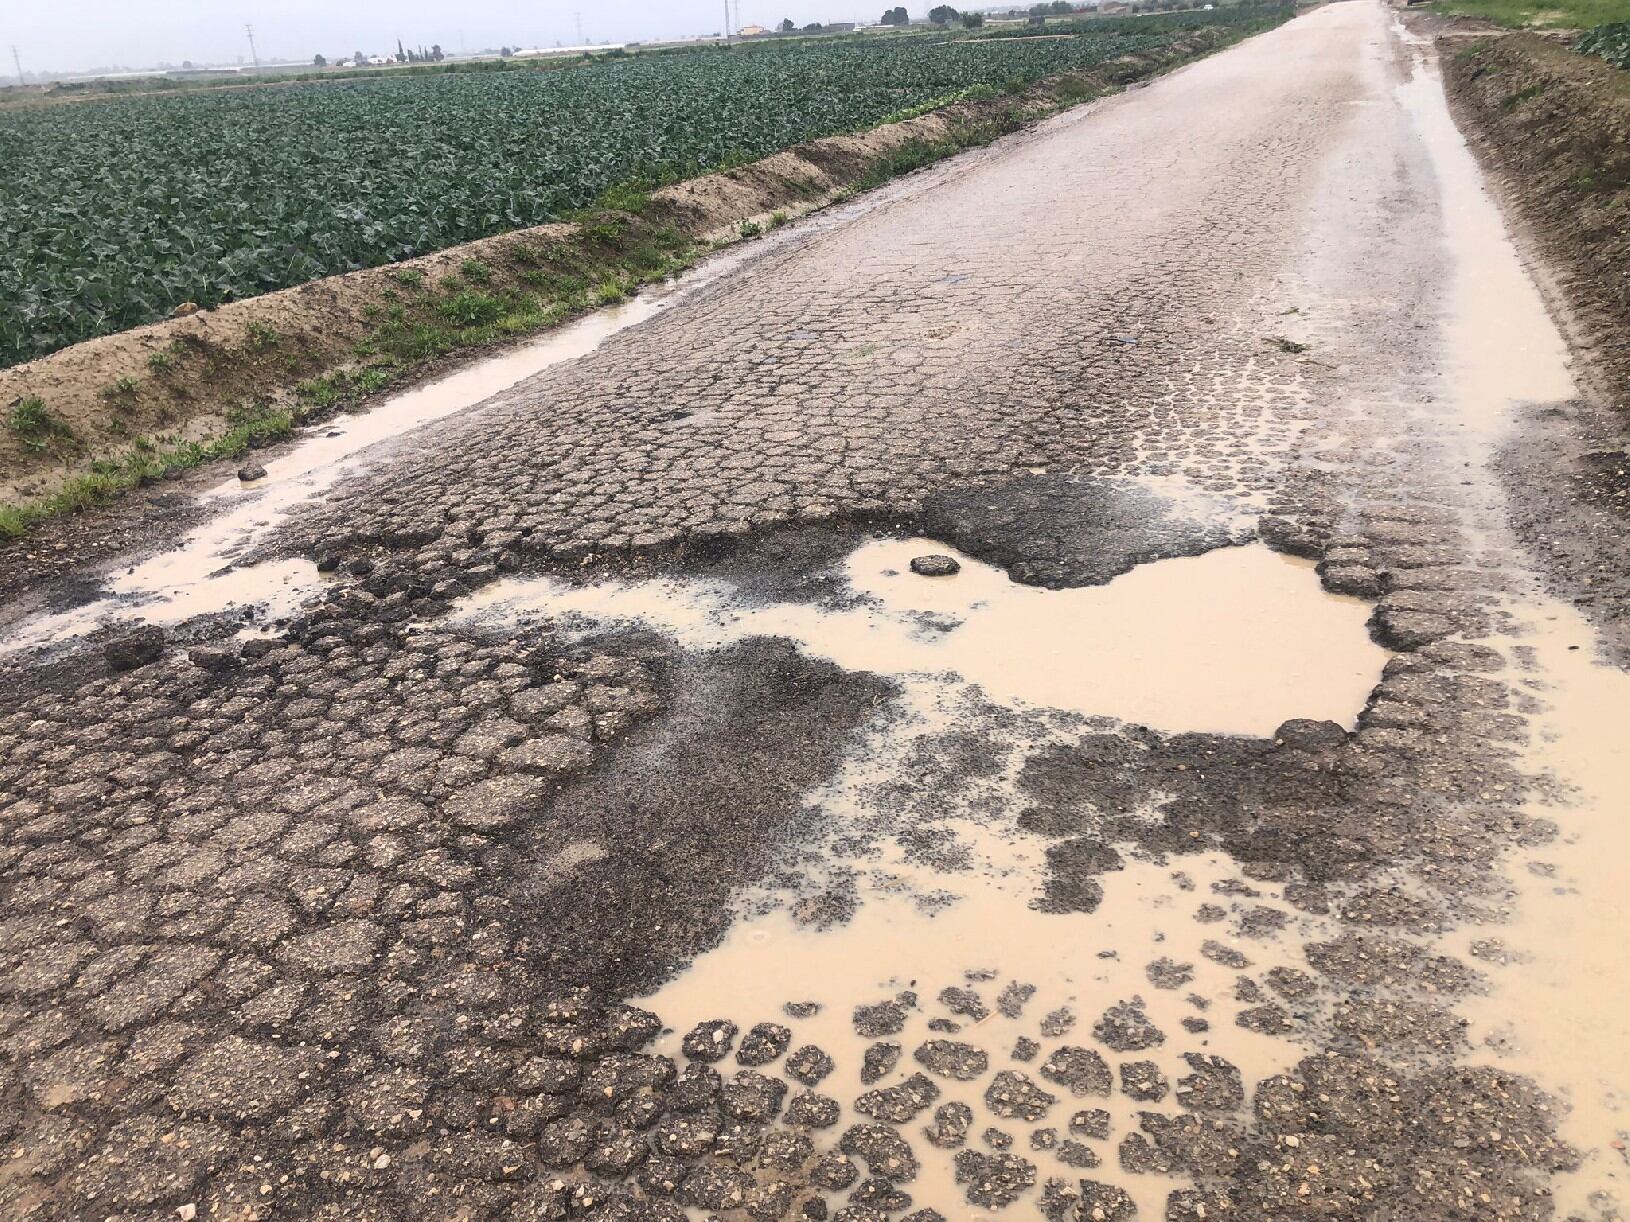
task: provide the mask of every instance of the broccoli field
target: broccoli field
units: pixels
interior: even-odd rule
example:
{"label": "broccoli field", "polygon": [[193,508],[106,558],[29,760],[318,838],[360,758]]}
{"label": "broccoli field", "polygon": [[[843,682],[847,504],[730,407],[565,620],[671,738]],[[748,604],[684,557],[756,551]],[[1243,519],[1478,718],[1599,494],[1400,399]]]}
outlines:
{"label": "broccoli field", "polygon": [[[604,58],[567,69],[413,74],[0,110],[0,234],[0,366],[14,364],[84,339],[156,320],[185,300],[208,306],[558,218],[620,183],[663,181],[770,154],[804,140],[862,128],[971,90],[1008,88],[1163,45],[1202,24],[1194,13],[1077,25],[1066,37],[1024,38],[923,35],[780,41],[755,46]],[[1286,14],[1254,6],[1202,14],[1206,25],[1269,25]]]}

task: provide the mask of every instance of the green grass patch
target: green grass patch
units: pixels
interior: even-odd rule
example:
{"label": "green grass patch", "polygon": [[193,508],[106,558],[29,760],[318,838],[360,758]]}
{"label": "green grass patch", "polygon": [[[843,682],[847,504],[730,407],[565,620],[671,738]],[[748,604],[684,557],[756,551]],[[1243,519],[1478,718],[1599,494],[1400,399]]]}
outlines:
{"label": "green grass patch", "polygon": [[212,440],[165,446],[141,438],[120,458],[98,460],[89,472],[74,476],[48,496],[16,504],[0,505],[0,538],[19,538],[46,518],[83,511],[105,504],[124,491],[158,479],[172,471],[188,469],[218,459],[240,455],[251,447],[288,435],[297,421],[291,412],[263,409],[242,414],[230,431]]}
{"label": "green grass patch", "polygon": [[1443,0],[1442,11],[1458,15],[1482,18],[1501,25],[1517,28],[1528,27],[1586,29],[1611,23],[1630,21],[1630,0]]}
{"label": "green grass patch", "polygon": [[42,399],[32,396],[19,400],[12,408],[7,418],[7,427],[21,442],[25,449],[33,453],[43,453],[55,445],[73,440],[73,432],[67,423],[50,411]]}

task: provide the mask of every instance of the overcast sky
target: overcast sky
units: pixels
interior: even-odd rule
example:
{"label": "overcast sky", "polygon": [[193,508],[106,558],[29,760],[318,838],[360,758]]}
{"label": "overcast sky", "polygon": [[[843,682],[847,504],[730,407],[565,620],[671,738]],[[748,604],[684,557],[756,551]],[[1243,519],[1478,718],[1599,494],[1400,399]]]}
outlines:
{"label": "overcast sky", "polygon": [[[577,43],[576,13],[581,13],[583,35],[589,40],[618,42],[716,32],[724,22],[725,0],[445,0],[0,0],[0,75],[11,74],[10,44],[17,45],[26,71],[71,71],[106,65],[148,66],[162,61],[231,62],[249,53],[243,26],[252,22],[261,59],[308,59],[318,51],[332,57],[357,51],[381,52],[400,38],[408,44],[440,44],[449,52],[511,44],[551,46]],[[881,0],[739,0],[740,22],[770,25],[787,16],[802,25],[813,21],[876,20],[886,6]],[[915,17],[927,9],[919,0],[907,6]]]}

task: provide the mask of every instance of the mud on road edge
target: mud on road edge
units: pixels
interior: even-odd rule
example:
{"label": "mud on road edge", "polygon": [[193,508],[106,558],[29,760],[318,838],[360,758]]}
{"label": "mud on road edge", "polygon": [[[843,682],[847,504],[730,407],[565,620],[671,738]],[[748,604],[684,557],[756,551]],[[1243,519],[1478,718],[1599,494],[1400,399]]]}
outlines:
{"label": "mud on road edge", "polygon": [[1630,560],[1621,545],[1630,509],[1630,226],[1630,74],[1540,36],[1517,34],[1445,44],[1441,60],[1450,108],[1502,204],[1552,311],[1576,356],[1575,376],[1586,389],[1584,397],[1560,409],[1527,413],[1496,464],[1511,502],[1512,523],[1558,595],[1577,605],[1596,624],[1615,663],[1630,666]]}

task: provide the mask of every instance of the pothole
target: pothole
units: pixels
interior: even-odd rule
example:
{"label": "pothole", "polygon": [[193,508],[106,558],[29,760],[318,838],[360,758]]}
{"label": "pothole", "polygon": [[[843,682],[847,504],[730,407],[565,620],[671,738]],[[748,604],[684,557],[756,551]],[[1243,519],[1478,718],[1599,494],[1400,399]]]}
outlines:
{"label": "pothole", "polygon": [[[716,649],[754,635],[785,637],[807,652],[843,667],[892,677],[933,676],[974,686],[996,705],[1107,717],[1164,731],[1267,736],[1291,717],[1330,720],[1351,728],[1389,655],[1367,633],[1368,603],[1324,591],[1311,563],[1253,544],[1146,563],[1106,584],[1057,591],[1013,583],[1003,571],[927,539],[880,539],[861,544],[841,566],[849,597],[814,604],[747,601],[730,583],[671,577],[577,585],[552,577],[507,579],[461,602],[456,614],[463,619],[516,625],[561,620],[590,632],[614,623],[658,630],[687,648]],[[950,554],[961,566],[953,576],[926,577],[911,572],[911,559],[929,553]]]}
{"label": "pothole", "polygon": [[[1239,943],[1229,924],[1196,922],[1202,907],[1234,916],[1275,904],[1275,889],[1244,885],[1225,856],[1209,855],[1159,863],[1135,860],[1106,881],[1104,904],[1093,914],[1045,914],[1027,905],[1025,891],[1036,864],[1022,846],[995,836],[978,836],[981,864],[952,878],[924,871],[894,852],[871,872],[881,881],[892,875],[909,885],[873,887],[852,921],[816,932],[783,909],[738,924],[720,946],[642,1003],[673,1026],[658,1050],[677,1057],[684,1036],[700,1024],[726,1019],[745,1032],[760,1022],[787,1025],[794,1051],[812,1046],[835,1065],[819,1092],[840,1102],[833,1136],[851,1126],[895,1122],[911,1147],[917,1173],[901,1186],[916,1207],[930,1206],[948,1218],[989,1216],[979,1180],[1012,1176],[1012,1200],[1030,1214],[1049,1192],[1076,1191],[1083,1178],[1104,1190],[1106,1200],[1124,1192],[1142,1216],[1164,1217],[1168,1195],[1188,1183],[1140,1161],[1151,1133],[1187,1117],[1232,1118],[1258,1081],[1289,1069],[1306,1050],[1293,1041],[1244,1027],[1261,991],[1243,970],[1279,969],[1271,979],[1304,980],[1278,943]],[[925,906],[922,897],[937,885],[940,902]]]}

